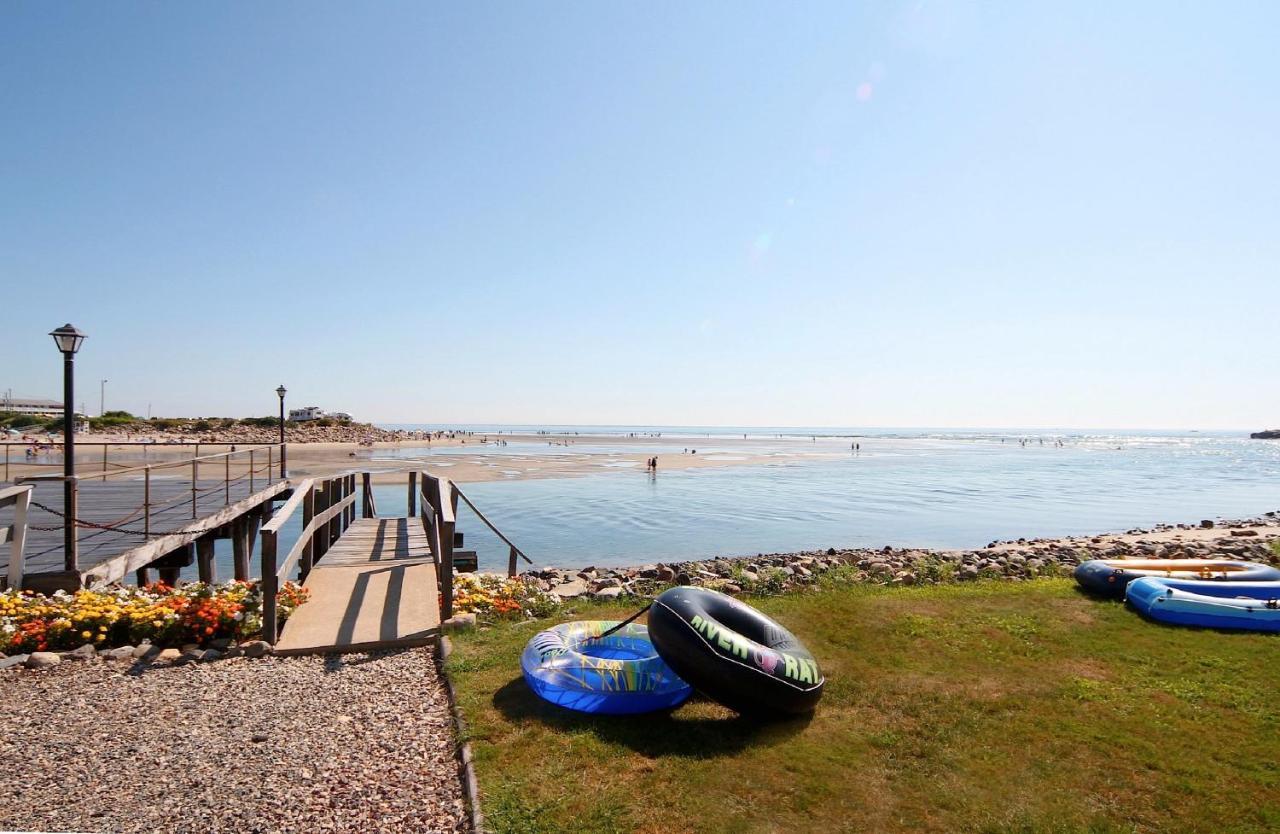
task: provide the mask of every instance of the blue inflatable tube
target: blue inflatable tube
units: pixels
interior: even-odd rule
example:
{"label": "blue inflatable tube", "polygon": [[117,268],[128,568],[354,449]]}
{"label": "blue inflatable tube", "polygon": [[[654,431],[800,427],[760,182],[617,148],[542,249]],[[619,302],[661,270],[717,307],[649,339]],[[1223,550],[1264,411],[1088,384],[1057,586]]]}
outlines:
{"label": "blue inflatable tube", "polygon": [[1126,598],[1130,605],[1143,614],[1158,621],[1200,627],[1271,632],[1280,632],[1280,584],[1261,582],[1214,582],[1164,579],[1155,577],[1142,577],[1129,583]]}
{"label": "blue inflatable tube", "polygon": [[525,680],[535,693],[551,703],[577,711],[596,714],[633,714],[673,708],[684,702],[692,692],[692,687],[676,675],[653,648],[646,625],[630,624],[602,639],[600,635],[617,625],[619,621],[581,621],[561,624],[536,634],[522,652],[521,665]]}
{"label": "blue inflatable tube", "polygon": [[1124,597],[1126,587],[1133,581],[1142,577],[1156,577],[1180,580],[1196,580],[1222,582],[1280,582],[1280,570],[1267,565],[1248,562],[1198,559],[1119,559],[1115,560],[1088,560],[1074,570],[1074,577],[1081,587],[1091,592],[1120,599]]}

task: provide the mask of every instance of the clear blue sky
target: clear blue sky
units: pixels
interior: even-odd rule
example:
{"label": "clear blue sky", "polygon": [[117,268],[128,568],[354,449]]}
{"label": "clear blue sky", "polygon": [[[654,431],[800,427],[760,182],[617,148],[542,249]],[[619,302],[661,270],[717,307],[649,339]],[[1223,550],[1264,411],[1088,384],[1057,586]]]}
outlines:
{"label": "clear blue sky", "polygon": [[315,404],[379,421],[811,425],[1254,427],[1279,424],[1277,271],[1280,266],[1280,3],[744,3],[9,3],[0,12],[0,391],[60,397],[60,361],[46,332],[68,320],[90,334],[79,361],[82,398],[96,413],[99,378],[109,378],[107,406],[160,414],[272,414],[280,381],[294,405]]}

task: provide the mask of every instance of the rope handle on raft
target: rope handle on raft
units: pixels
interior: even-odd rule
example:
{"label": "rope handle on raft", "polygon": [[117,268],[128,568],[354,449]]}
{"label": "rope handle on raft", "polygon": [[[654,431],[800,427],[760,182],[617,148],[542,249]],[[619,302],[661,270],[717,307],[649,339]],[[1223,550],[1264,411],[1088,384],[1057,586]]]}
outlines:
{"label": "rope handle on raft", "polygon": [[634,614],[602,633],[599,637],[593,639],[603,639],[620,630],[637,619],[649,610],[653,603],[651,601]]}

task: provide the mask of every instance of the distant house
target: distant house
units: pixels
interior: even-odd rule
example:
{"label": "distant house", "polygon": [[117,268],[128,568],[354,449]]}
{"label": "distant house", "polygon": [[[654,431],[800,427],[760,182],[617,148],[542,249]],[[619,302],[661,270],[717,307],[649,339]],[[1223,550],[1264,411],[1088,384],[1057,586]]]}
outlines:
{"label": "distant house", "polygon": [[57,401],[42,399],[0,397],[0,411],[22,414],[56,417],[63,414],[63,404]]}
{"label": "distant house", "polygon": [[305,422],[320,419],[325,416],[323,410],[317,406],[309,406],[290,410],[289,415],[289,420],[297,422]]}

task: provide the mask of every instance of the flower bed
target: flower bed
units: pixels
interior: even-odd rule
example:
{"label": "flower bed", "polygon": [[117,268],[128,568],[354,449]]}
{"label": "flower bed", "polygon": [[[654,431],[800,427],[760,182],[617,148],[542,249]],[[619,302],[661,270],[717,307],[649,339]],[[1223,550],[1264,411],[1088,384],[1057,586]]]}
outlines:
{"label": "flower bed", "polygon": [[548,616],[559,607],[559,599],[539,588],[533,581],[522,578],[508,578],[491,574],[468,574],[455,577],[453,589],[454,613],[472,613],[494,619],[503,619]]}
{"label": "flower bed", "polygon": [[[10,590],[0,592],[0,650],[8,654],[69,649],[88,643],[100,649],[146,641],[159,646],[205,645],[216,639],[244,640],[261,632],[261,595],[257,583],[237,581],[219,585],[192,582],[175,588],[159,583],[143,587],[123,587],[98,591],[56,592],[50,596]],[[277,596],[277,609],[282,622],[307,598],[307,590],[287,581]]]}

